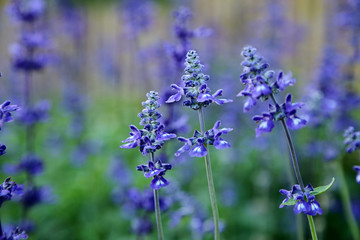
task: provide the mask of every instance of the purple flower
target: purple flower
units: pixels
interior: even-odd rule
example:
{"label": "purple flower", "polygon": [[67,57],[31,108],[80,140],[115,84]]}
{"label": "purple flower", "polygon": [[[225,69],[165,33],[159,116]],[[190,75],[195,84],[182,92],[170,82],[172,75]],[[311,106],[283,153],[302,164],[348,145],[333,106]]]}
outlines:
{"label": "purple flower", "polygon": [[184,89],[175,84],[172,84],[171,86],[173,89],[177,91],[177,93],[175,94],[170,96],[166,102],[167,103],[171,103],[180,101],[182,97],[183,96],[185,95],[184,90]]}
{"label": "purple flower", "polygon": [[160,106],[158,92],[152,91],[146,94],[148,99],[141,104],[145,107],[138,115],[141,119],[140,124],[144,126],[144,128],[140,130],[134,125],[130,125],[131,132],[130,133],[130,137],[123,141],[125,144],[121,145],[120,148],[134,148],[139,146],[139,150],[144,155],[155,152],[162,147],[165,142],[171,139],[176,137],[176,135],[171,133],[167,133],[164,131],[165,127],[159,120],[162,116],[157,110]]}
{"label": "purple flower", "polygon": [[308,212],[305,214],[309,215],[314,216],[317,214],[321,215],[323,214],[323,210],[321,208],[319,203],[315,200],[315,196],[314,196],[307,192],[306,195],[308,200],[309,206]]}
{"label": "purple flower", "polygon": [[11,234],[3,233],[1,234],[4,234],[0,236],[0,240],[13,240],[28,239],[28,236],[25,231],[19,228],[20,227],[15,227],[17,228],[13,230],[9,233]]}
{"label": "purple flower", "polygon": [[258,137],[263,133],[267,133],[271,132],[274,127],[273,118],[271,114],[269,113],[263,113],[263,115],[261,116],[257,115],[253,117],[253,120],[258,123],[259,121],[260,123],[256,129],[256,137]]}
{"label": "purple flower", "polygon": [[[309,215],[314,216],[317,214],[323,214],[323,210],[321,208],[319,203],[315,200],[315,196],[310,193],[315,190],[313,188],[309,183],[304,189],[305,193],[301,190],[300,185],[295,185],[293,186],[291,191],[289,191],[282,189],[280,191],[281,194],[286,196],[286,198],[285,198],[279,208],[283,208],[288,201],[291,200],[296,200],[296,203],[293,209],[294,213],[298,214],[303,213]],[[306,201],[304,197],[306,197],[307,201]]]}
{"label": "purple flower", "polygon": [[233,101],[229,99],[218,99],[222,94],[223,90],[221,89],[217,90],[214,94],[211,94],[211,89],[207,86],[207,82],[210,78],[201,71],[204,66],[200,62],[199,56],[195,50],[191,50],[186,54],[185,65],[185,70],[184,68],[185,75],[181,76],[184,83],[184,87],[180,87],[174,84],[170,86],[178,92],[171,96],[170,96],[166,103],[172,103],[180,100],[184,95],[188,100],[183,101],[183,105],[188,106],[193,109],[196,110],[209,105],[214,102],[219,105],[222,105]]}
{"label": "purple flower", "polygon": [[185,153],[183,152],[188,151],[190,150],[192,145],[192,141],[189,139],[184,138],[182,137],[178,137],[178,140],[185,143],[182,147],[178,149],[176,153],[174,155],[177,157],[181,155],[179,154]]}
{"label": "purple flower", "polygon": [[39,157],[33,154],[28,154],[22,158],[20,162],[16,165],[14,165],[8,164],[4,166],[4,170],[9,174],[16,174],[21,171],[23,171],[31,175],[37,175],[43,172],[43,160]]}
{"label": "purple flower", "polygon": [[10,181],[11,177],[8,177],[0,186],[0,208],[4,202],[12,199],[13,196],[20,195],[23,193],[23,186],[21,185],[16,184],[14,181]]}
{"label": "purple flower", "polygon": [[309,204],[304,200],[303,196],[298,195],[296,199],[297,201],[297,203],[295,205],[293,210],[295,214],[300,214],[302,211],[304,214],[308,214],[309,210]]}
{"label": "purple flower", "polygon": [[32,22],[37,20],[43,13],[45,9],[45,2],[42,0],[29,0],[25,1],[19,0],[12,0],[9,6],[8,7],[8,11],[11,16],[16,19],[21,21],[28,22]]}
{"label": "purple flower", "polygon": [[300,108],[305,104],[301,103],[291,103],[292,97],[291,93],[286,96],[286,100],[285,103],[282,104],[282,107],[287,118],[287,119],[286,123],[289,128],[293,130],[297,130],[305,126],[307,122],[306,120],[299,118],[296,114],[296,109],[299,108]]}
{"label": "purple flower", "polygon": [[6,146],[4,144],[0,144],[0,156],[4,155],[6,152]]}
{"label": "purple flower", "polygon": [[167,170],[171,170],[172,166],[170,164],[164,163],[163,163],[159,160],[155,162],[155,163],[151,161],[148,162],[148,165],[141,165],[137,166],[137,170],[139,171],[143,171],[145,177],[148,178],[153,177],[153,179],[150,184],[151,189],[156,189],[156,190],[166,186],[170,183],[163,177],[165,174]]}
{"label": "purple flower", "polygon": [[286,197],[283,201],[279,208],[282,208],[286,205],[282,205],[285,203],[292,198],[293,198],[293,194],[297,193],[297,192],[301,191],[300,185],[293,185],[292,189],[290,191],[283,189],[282,189],[279,191],[281,194],[286,196]]}
{"label": "purple flower", "polygon": [[11,102],[8,100],[7,100],[1,104],[0,107],[0,131],[4,123],[13,121],[14,119],[12,116],[12,112],[16,111],[20,109],[17,105],[11,105]]}
{"label": "purple flower", "polygon": [[360,183],[360,166],[354,166],[353,169],[357,172],[356,181],[359,185]]}
{"label": "purple flower", "polygon": [[33,125],[40,122],[44,122],[48,120],[49,118],[49,113],[51,106],[50,102],[46,100],[45,100],[37,102],[33,107],[30,107],[22,109],[19,113],[19,121],[25,125],[29,125],[27,126]]}
{"label": "purple flower", "polygon": [[141,131],[135,126],[134,125],[130,125],[131,132],[130,133],[130,137],[125,140],[121,141],[127,144],[124,144],[119,147],[121,148],[134,148],[141,144],[140,143],[142,135]]}
{"label": "purple flower", "polygon": [[284,91],[286,87],[295,85],[296,79],[292,77],[292,73],[290,72],[284,76],[283,72],[281,70],[278,75],[278,77],[275,83],[274,82],[274,87],[281,90],[282,91]]}
{"label": "purple flower", "polygon": [[346,151],[349,153],[354,152],[354,151],[359,149],[360,147],[360,132],[358,131],[355,132],[355,131],[354,127],[350,126],[345,130],[344,135],[345,138],[344,143],[346,146]]}
{"label": "purple flower", "polygon": [[234,129],[230,128],[225,128],[219,129],[221,123],[222,122],[218,121],[214,124],[214,127],[206,132],[205,134],[208,144],[213,145],[214,145],[216,149],[220,149],[229,148],[231,147],[230,143],[221,138],[221,135],[226,134],[232,131]]}
{"label": "purple flower", "polygon": [[207,151],[204,145],[204,140],[201,138],[199,138],[196,140],[197,142],[194,147],[193,147],[189,153],[190,156],[193,157],[203,157],[207,155]]}

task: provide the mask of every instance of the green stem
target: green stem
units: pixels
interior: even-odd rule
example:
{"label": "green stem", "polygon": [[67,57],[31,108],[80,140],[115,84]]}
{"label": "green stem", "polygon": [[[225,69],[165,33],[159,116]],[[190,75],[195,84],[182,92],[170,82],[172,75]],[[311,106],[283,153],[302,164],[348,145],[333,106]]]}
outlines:
{"label": "green stem", "polygon": [[[295,174],[297,180],[302,190],[303,192],[304,190],[304,186],[300,171],[296,154],[294,145],[288,128],[286,124],[284,119],[281,119],[281,123],[285,132],[290,152],[292,164]],[[309,224],[311,232],[312,238],[313,240],[317,240],[318,238],[317,237],[315,225],[312,216],[307,215],[307,217]],[[273,94],[270,95],[270,96],[276,106],[279,106]]]}
{"label": "green stem", "polygon": [[[157,227],[158,237],[159,240],[163,240],[164,239],[163,232],[161,217],[160,207],[159,200],[159,190],[155,190],[155,189],[153,190],[154,198],[155,211]],[[154,162],[154,153],[151,153],[151,161]]]}
{"label": "green stem", "polygon": [[348,225],[349,225],[350,229],[352,235],[354,240],[359,240],[360,238],[359,228],[357,226],[356,220],[353,214],[351,204],[351,200],[348,187],[346,183],[344,172],[342,165],[341,158],[337,162],[337,167],[336,167],[338,174],[338,178],[339,176],[341,184],[340,191],[341,199],[343,204],[345,217]]}
{"label": "green stem", "polygon": [[317,237],[315,225],[314,221],[312,216],[307,215],[307,217],[309,224],[311,232],[311,235],[313,240],[317,240],[318,239]]}
{"label": "green stem", "polygon": [[[219,225],[219,216],[217,204],[216,196],[213,178],[211,166],[210,156],[209,151],[205,157],[204,156],[206,171],[207,179],[209,191],[212,210],[214,223],[214,238],[215,240],[219,240],[220,238]],[[202,134],[205,134],[205,129],[204,118],[202,110],[202,108],[201,107],[198,111],[200,126]],[[207,148],[207,144],[205,143],[204,145],[206,149]]]}

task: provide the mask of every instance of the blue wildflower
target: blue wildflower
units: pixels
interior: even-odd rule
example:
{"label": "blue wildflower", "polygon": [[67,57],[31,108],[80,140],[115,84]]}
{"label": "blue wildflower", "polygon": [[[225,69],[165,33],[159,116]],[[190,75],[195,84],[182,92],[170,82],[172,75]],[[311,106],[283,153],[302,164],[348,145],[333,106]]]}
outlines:
{"label": "blue wildflower", "polygon": [[176,135],[171,133],[166,133],[164,130],[164,125],[160,124],[159,119],[161,118],[161,114],[157,110],[160,106],[159,102],[158,104],[159,97],[157,92],[152,91],[149,93],[147,93],[148,100],[142,103],[145,108],[137,115],[141,118],[140,125],[144,125],[144,129],[138,129],[135,125],[130,125],[131,132],[130,133],[130,137],[123,141],[125,143],[119,147],[124,148],[131,148],[140,147],[140,151],[145,155],[149,153],[154,153],[163,146],[164,142],[176,137]]}
{"label": "blue wildflower", "polygon": [[203,136],[199,131],[195,130],[193,136],[189,139],[181,137],[177,139],[185,144],[175,153],[176,157],[188,150],[191,157],[202,157],[206,156],[208,152],[205,145],[214,145],[216,149],[222,149],[231,147],[230,143],[221,138],[221,136],[226,134],[233,130],[232,128],[225,128],[219,129],[221,122],[217,121],[212,129],[207,130]]}
{"label": "blue wildflower", "polygon": [[143,171],[145,177],[148,178],[153,177],[153,179],[150,184],[151,189],[159,189],[168,185],[169,185],[169,182],[163,177],[165,174],[166,170],[171,170],[172,166],[171,165],[166,163],[162,163],[161,160],[157,160],[155,163],[151,161],[148,162],[148,165],[141,165],[137,166],[137,170],[139,171]]}
{"label": "blue wildflower", "polygon": [[353,169],[357,172],[356,181],[359,185],[360,183],[360,166],[354,166]]}
{"label": "blue wildflower", "polygon": [[274,77],[275,73],[271,70],[266,70],[269,66],[262,57],[256,54],[256,49],[251,47],[245,47],[242,53],[245,59],[240,65],[244,66],[243,72],[240,76],[240,80],[246,87],[236,96],[244,96],[246,99],[243,108],[244,112],[250,111],[252,107],[256,105],[258,99],[265,101],[271,98],[275,105],[269,105],[269,112],[265,112],[262,116],[254,116],[253,120],[260,123],[256,130],[256,136],[258,137],[263,133],[267,133],[271,132],[274,126],[274,121],[278,121],[286,119],[286,124],[290,129],[295,130],[302,128],[306,125],[307,121],[297,116],[297,109],[302,107],[304,103],[292,103],[292,94],[287,95],[284,103],[280,105],[276,102],[274,95],[279,93],[280,91],[284,91],[287,86],[292,86],[296,82],[291,73],[285,75],[281,70],[277,77]]}
{"label": "blue wildflower", "polygon": [[16,184],[14,181],[10,181],[12,177],[8,177],[0,186],[0,208],[4,202],[12,199],[13,196],[20,195],[23,193],[23,186],[21,185]]}
{"label": "blue wildflower", "polygon": [[9,233],[9,234],[2,232],[2,235],[0,236],[0,240],[15,240],[28,239],[28,236],[25,231],[21,229],[18,227],[16,227],[16,228]]}
{"label": "blue wildflower", "polygon": [[11,103],[9,100],[5,100],[0,106],[0,131],[4,123],[10,122],[14,120],[14,119],[12,116],[12,112],[19,110],[19,107],[16,105],[11,105]]}
{"label": "blue wildflower", "polygon": [[280,208],[283,208],[289,200],[296,200],[293,211],[297,214],[303,213],[309,215],[314,216],[317,214],[321,215],[322,213],[323,215],[323,211],[321,208],[319,203],[315,200],[315,196],[310,193],[314,190],[311,184],[308,184],[304,189],[304,193],[301,189],[300,185],[294,185],[290,191],[283,189],[279,190],[281,194],[286,196],[286,197],[283,201],[280,206]]}
{"label": "blue wildflower", "polygon": [[346,151],[349,153],[354,152],[354,151],[359,149],[360,147],[360,132],[358,131],[355,132],[355,128],[351,126],[345,130],[344,135],[345,138],[344,143],[346,146]]}
{"label": "blue wildflower", "polygon": [[199,56],[195,50],[191,50],[186,54],[185,67],[185,73],[182,77],[185,87],[181,87],[177,85],[173,84],[170,86],[178,92],[170,97],[165,103],[171,103],[180,101],[183,96],[189,99],[183,102],[184,105],[190,107],[195,110],[208,106],[210,103],[214,102],[219,105],[222,105],[233,101],[230,99],[219,99],[218,97],[222,96],[223,89],[218,90],[213,94],[211,94],[211,91],[207,85],[207,81],[210,79],[208,75],[203,74],[201,71],[203,66],[200,62]]}

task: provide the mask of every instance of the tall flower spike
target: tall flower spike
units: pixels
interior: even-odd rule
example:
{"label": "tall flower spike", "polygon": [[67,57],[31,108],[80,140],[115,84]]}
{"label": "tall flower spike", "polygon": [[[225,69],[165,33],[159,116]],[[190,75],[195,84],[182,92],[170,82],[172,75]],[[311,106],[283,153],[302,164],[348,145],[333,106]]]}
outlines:
{"label": "tall flower spike", "polygon": [[141,120],[139,124],[145,127],[142,129],[138,129],[135,125],[130,125],[131,132],[130,133],[130,137],[123,141],[125,143],[119,147],[124,148],[131,148],[140,147],[140,151],[145,155],[149,153],[153,153],[160,149],[163,146],[164,142],[173,138],[177,135],[170,133],[166,133],[164,130],[164,125],[161,124],[159,120],[161,118],[161,114],[157,110],[160,106],[159,101],[158,103],[159,97],[158,92],[152,91],[147,94],[147,100],[142,103],[144,107],[141,113],[138,114]]}
{"label": "tall flower spike", "polygon": [[214,235],[215,239],[220,239],[219,215],[217,205],[214,183],[212,176],[211,162],[207,148],[208,145],[214,145],[216,149],[222,149],[231,147],[228,142],[221,138],[222,135],[232,131],[232,129],[228,128],[219,129],[220,125],[220,121],[217,121],[212,129],[205,131],[205,125],[203,113],[203,109],[214,102],[219,105],[231,102],[233,101],[230,99],[219,99],[223,92],[222,88],[218,90],[213,94],[207,84],[207,82],[210,78],[202,72],[203,66],[196,51],[191,50],[186,54],[184,74],[182,78],[184,88],[173,84],[170,86],[178,92],[169,97],[166,103],[172,103],[178,101],[183,97],[188,98],[183,103],[184,106],[188,106],[192,109],[198,111],[198,114],[201,131],[195,130],[193,137],[188,139],[181,137],[177,139],[185,144],[174,154],[178,156],[188,150],[191,157],[204,157],[209,191],[214,221]]}
{"label": "tall flower spike", "polygon": [[185,87],[181,87],[174,84],[171,85],[172,88],[178,92],[170,97],[165,103],[171,103],[176,102],[181,100],[184,95],[188,99],[183,102],[184,105],[196,110],[200,109],[202,107],[206,107],[213,102],[219,105],[225,104],[233,101],[230,99],[218,99],[222,94],[223,90],[221,89],[217,90],[213,95],[207,85],[207,81],[210,79],[209,76],[202,73],[202,68],[204,67],[200,62],[199,56],[195,50],[190,50],[186,56],[184,73],[186,74],[182,76],[182,78]]}
{"label": "tall flower spike", "polygon": [[[297,81],[292,77],[291,73],[284,75],[282,71],[280,71],[276,79],[274,76],[275,74],[273,70],[266,70],[269,66],[261,56],[257,55],[255,48],[249,46],[244,48],[242,54],[245,59],[241,64],[244,67],[243,72],[240,76],[240,80],[246,87],[236,96],[244,96],[246,99],[243,108],[244,112],[250,111],[253,106],[255,106],[258,100],[266,101],[270,98],[275,99],[273,96],[281,91],[284,91],[287,86],[292,86]],[[260,123],[256,129],[256,137],[259,137],[263,133],[267,133],[271,132],[274,126],[274,121],[286,119],[286,123],[289,128],[293,130],[298,130],[306,125],[307,121],[297,116],[297,109],[302,107],[304,103],[291,103],[292,99],[292,95],[288,93],[284,103],[280,105],[275,103],[269,107],[269,112],[265,112],[262,116],[254,116],[253,119],[255,122]]]}

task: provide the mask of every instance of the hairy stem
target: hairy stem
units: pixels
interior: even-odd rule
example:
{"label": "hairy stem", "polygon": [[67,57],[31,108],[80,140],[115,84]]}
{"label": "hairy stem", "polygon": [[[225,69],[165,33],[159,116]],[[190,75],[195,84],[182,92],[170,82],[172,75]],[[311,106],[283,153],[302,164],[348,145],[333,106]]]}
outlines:
{"label": "hairy stem", "polygon": [[[163,232],[161,217],[160,207],[159,200],[159,190],[155,190],[154,188],[153,192],[154,196],[154,201],[155,211],[157,227],[158,234],[158,238],[159,240],[163,240],[164,239]],[[154,162],[154,153],[151,153],[151,161]]]}
{"label": "hairy stem", "polygon": [[356,220],[353,214],[352,208],[351,205],[351,200],[349,191],[344,174],[343,166],[341,160],[344,158],[340,158],[340,160],[337,160],[337,164],[336,168],[337,170],[337,174],[340,179],[341,184],[340,191],[341,199],[343,204],[345,217],[348,225],[349,225],[350,230],[354,240],[359,240],[360,238],[359,228],[357,226]]}
{"label": "hairy stem", "polygon": [[[216,196],[213,178],[211,166],[210,156],[209,151],[205,157],[204,156],[206,171],[207,179],[209,191],[212,210],[214,223],[214,236],[215,240],[216,240],[220,239],[219,224],[219,216],[217,204]],[[202,110],[202,108],[201,107],[198,111],[200,126],[202,134],[205,134],[205,127],[204,118]],[[207,148],[207,144],[205,142],[205,148]]]}

